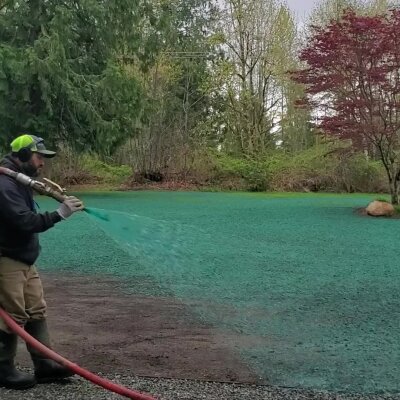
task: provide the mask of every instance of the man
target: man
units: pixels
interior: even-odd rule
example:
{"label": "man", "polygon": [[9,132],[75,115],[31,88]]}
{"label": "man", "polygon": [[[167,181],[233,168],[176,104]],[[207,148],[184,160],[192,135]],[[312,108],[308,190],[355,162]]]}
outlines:
{"label": "man", "polygon": [[[72,196],[68,197],[55,212],[37,213],[31,188],[23,185],[6,175],[0,175],[0,306],[12,316],[28,333],[46,346],[50,347],[50,341],[46,321],[46,303],[44,299],[41,281],[35,266],[40,250],[38,233],[46,231],[57,223],[69,217],[75,212],[82,210],[84,206],[80,200]],[[17,336],[10,330],[0,317],[0,386],[15,389],[26,389],[32,387],[37,383],[50,382],[73,375],[68,369],[51,360],[47,359],[30,346],[26,346],[32,358],[35,372],[34,376],[18,371],[15,367],[14,363],[17,347]],[[57,153],[46,149],[43,139],[32,135],[21,135],[11,143],[11,153],[0,162],[1,166],[5,167],[32,177],[38,176],[45,164],[45,159],[54,157]]]}

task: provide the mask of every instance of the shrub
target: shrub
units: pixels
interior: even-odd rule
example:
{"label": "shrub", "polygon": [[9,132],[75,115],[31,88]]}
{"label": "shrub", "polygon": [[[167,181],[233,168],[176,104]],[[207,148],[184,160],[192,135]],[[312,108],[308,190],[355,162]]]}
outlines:
{"label": "shrub", "polygon": [[122,183],[128,179],[132,175],[132,170],[130,166],[124,165],[117,166],[108,164],[100,160],[96,157],[91,155],[84,155],[81,160],[82,168],[86,171],[98,181],[103,183],[118,184]]}
{"label": "shrub", "polygon": [[266,169],[264,161],[254,160],[243,158],[239,158],[224,154],[215,154],[214,158],[216,178],[222,184],[228,182],[231,186],[233,181],[235,186],[240,186],[236,189],[243,189],[253,191],[264,191],[268,189],[268,170]]}
{"label": "shrub", "polygon": [[221,186],[227,183],[232,186],[232,182],[236,182],[236,188],[247,190],[262,191],[268,190],[275,191],[316,191],[375,192],[386,192],[386,185],[385,172],[379,161],[369,160],[361,153],[351,153],[342,143],[324,143],[298,153],[288,153],[281,150],[276,150],[258,159],[252,159],[236,157],[220,153],[212,152],[211,160],[214,165],[214,178]]}
{"label": "shrub", "polygon": [[123,183],[128,179],[132,172],[130,167],[125,165],[118,166],[109,164],[102,161],[95,155],[77,155],[65,149],[59,156],[52,161],[51,167],[45,173],[49,178],[66,186],[71,185],[104,184],[117,185]]}

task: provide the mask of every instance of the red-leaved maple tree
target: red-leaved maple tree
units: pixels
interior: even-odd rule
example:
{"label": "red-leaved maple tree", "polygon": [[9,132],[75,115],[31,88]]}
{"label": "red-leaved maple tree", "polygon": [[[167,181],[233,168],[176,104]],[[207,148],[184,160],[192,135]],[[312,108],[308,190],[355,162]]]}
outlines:
{"label": "red-leaved maple tree", "polygon": [[395,205],[399,203],[400,159],[400,10],[392,10],[385,15],[372,17],[356,15],[353,11],[347,10],[339,21],[332,21],[327,27],[312,27],[312,34],[307,45],[302,51],[300,57],[306,64],[305,68],[293,74],[293,79],[306,85],[307,103],[312,106],[318,118],[320,127],[326,132],[344,139],[350,139],[352,144],[363,149],[376,149],[387,173],[392,201]]}

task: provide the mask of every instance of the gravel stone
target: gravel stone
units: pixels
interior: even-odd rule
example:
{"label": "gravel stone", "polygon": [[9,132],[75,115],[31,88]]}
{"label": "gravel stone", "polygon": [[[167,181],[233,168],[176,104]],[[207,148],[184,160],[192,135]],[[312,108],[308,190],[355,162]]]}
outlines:
{"label": "gravel stone", "polygon": [[[102,376],[136,391],[143,392],[150,394],[159,400],[221,400],[303,400],[307,399],[316,400],[357,400],[361,399],[370,400],[400,400],[400,394],[379,394],[373,395],[353,394],[344,394],[298,389],[273,387],[269,386],[236,384],[157,378],[149,378],[133,376],[123,376],[119,374],[112,376]],[[32,399],[39,400],[113,400],[122,399],[123,397],[109,392],[90,383],[79,377],[75,377],[65,382],[56,384],[39,385],[27,391],[16,391],[0,388],[0,400],[28,400]]]}

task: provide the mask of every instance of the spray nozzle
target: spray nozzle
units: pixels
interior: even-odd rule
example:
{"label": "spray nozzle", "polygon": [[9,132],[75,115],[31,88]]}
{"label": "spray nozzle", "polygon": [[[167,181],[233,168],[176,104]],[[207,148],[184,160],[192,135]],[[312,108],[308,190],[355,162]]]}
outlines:
{"label": "spray nozzle", "polygon": [[63,188],[58,184],[51,180],[47,178],[42,178],[46,183],[47,185],[51,187],[55,190],[56,190],[62,194],[65,194],[67,192],[66,188]]}

